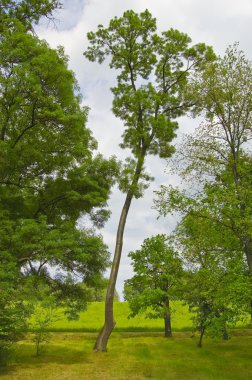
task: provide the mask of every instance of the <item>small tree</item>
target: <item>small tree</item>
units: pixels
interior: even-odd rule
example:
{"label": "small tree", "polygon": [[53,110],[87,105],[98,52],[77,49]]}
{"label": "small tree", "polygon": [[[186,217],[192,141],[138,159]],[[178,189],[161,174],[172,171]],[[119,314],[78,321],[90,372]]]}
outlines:
{"label": "small tree", "polygon": [[201,348],[203,337],[206,333],[213,338],[219,338],[228,339],[228,329],[234,326],[239,321],[247,318],[247,308],[251,291],[251,287],[250,280],[246,273],[242,273],[241,266],[244,268],[244,263],[237,264],[230,268],[217,268],[215,264],[210,265],[208,261],[206,268],[202,267],[188,273],[188,280],[184,288],[183,295],[185,302],[189,305],[189,309],[193,314],[193,321],[195,328],[200,334],[197,346]]}
{"label": "small tree", "polygon": [[38,356],[42,354],[44,350],[45,346],[50,340],[51,337],[50,330],[54,322],[60,319],[59,312],[57,309],[57,305],[54,299],[50,297],[41,302],[37,302],[34,306],[31,320],[30,324],[30,328],[34,334],[32,339],[35,344],[35,348],[36,356]]}
{"label": "small tree", "polygon": [[124,230],[128,213],[133,199],[141,197],[146,186],[151,178],[145,172],[144,166],[147,155],[157,155],[163,158],[171,156],[174,150],[170,143],[175,136],[175,131],[178,125],[175,119],[185,113],[192,106],[192,100],[185,100],[185,87],[190,73],[201,68],[205,61],[214,58],[212,49],[202,44],[190,46],[191,39],[185,34],[173,29],[168,30],[160,35],[156,35],[156,21],[147,10],[138,15],[134,11],[130,10],[125,12],[121,18],[116,17],[110,21],[108,28],[98,25],[98,31],[87,33],[90,45],[84,54],[91,61],[103,62],[106,56],[110,56],[110,67],[119,71],[117,78],[117,84],[112,90],[114,95],[113,108],[114,115],[122,120],[125,128],[121,147],[130,149],[133,157],[128,158],[119,183],[119,187],[126,195],[118,226],[114,256],[106,299],[105,316],[105,322],[94,347],[96,351],[106,351],[109,337],[114,327],[113,304],[115,288],[122,250]]}
{"label": "small tree", "polygon": [[129,254],[133,262],[133,267],[135,274],[133,277],[125,282],[124,294],[125,298],[129,303],[130,308],[132,312],[130,316],[134,316],[139,313],[145,311],[148,318],[164,318],[164,325],[165,337],[172,337],[171,320],[171,308],[170,301],[177,299],[178,291],[183,274],[182,262],[177,253],[172,247],[168,237],[164,235],[158,235],[151,238],[145,239],[140,249]]}
{"label": "small tree", "polygon": [[181,292],[182,298],[189,306],[194,315],[193,320],[195,328],[199,331],[200,335],[198,346],[201,347],[204,334],[206,333],[212,337],[217,337],[222,336],[226,339],[228,335],[228,327],[233,325],[242,318],[247,316],[252,288],[251,279],[248,272],[241,247],[238,240],[228,231],[221,228],[217,225],[207,218],[196,218],[191,204],[191,211],[184,216],[178,225],[174,233],[174,239],[175,245],[183,256],[183,260],[187,269],[184,283]]}

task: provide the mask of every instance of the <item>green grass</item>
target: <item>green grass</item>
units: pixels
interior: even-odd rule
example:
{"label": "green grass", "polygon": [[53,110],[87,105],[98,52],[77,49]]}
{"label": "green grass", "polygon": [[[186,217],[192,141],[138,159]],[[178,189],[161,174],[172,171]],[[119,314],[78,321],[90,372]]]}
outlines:
{"label": "green grass", "polygon": [[[56,332],[98,332],[102,326],[104,321],[104,302],[95,302],[90,304],[86,312],[81,312],[79,320],[68,321],[62,312],[61,318],[56,322],[54,322],[50,330]],[[114,312],[116,323],[114,332],[162,332],[164,329],[164,322],[162,318],[158,319],[148,319],[142,314],[138,315],[134,318],[128,318],[130,310],[127,302],[114,302]],[[191,318],[193,315],[188,312],[188,307],[179,302],[172,302],[172,327],[173,331],[192,331],[193,326]],[[241,328],[248,327],[249,323],[249,315],[248,317],[248,321],[238,323],[237,327]]]}
{"label": "green grass", "polygon": [[189,333],[175,333],[172,339],[164,339],[161,333],[113,333],[108,345],[109,351],[105,353],[93,353],[92,348],[95,341],[96,333],[54,333],[53,338],[46,351],[41,357],[34,357],[34,347],[30,341],[24,341],[17,345],[16,351],[8,368],[2,369],[1,380],[92,380],[140,380],[144,379],[179,380],[247,380],[252,379],[251,355],[252,351],[252,332],[248,330],[242,335],[242,331],[235,331],[237,335],[228,341],[218,341],[205,340],[203,349],[196,348],[196,338],[192,338]]}
{"label": "green grass", "polygon": [[[54,323],[51,330],[55,332],[59,331],[62,332],[94,332],[99,331],[103,324],[104,320],[104,305],[103,301],[98,303],[91,303],[86,312],[81,313],[79,320],[73,321],[68,321],[62,315],[62,319]],[[143,315],[139,315],[134,318],[127,319],[127,317],[130,313],[129,307],[127,302],[115,302],[114,307],[114,311],[116,323],[115,331],[119,332],[126,331],[130,332],[153,331],[160,332],[164,330],[164,323],[162,318],[158,319],[146,319]],[[172,326],[174,331],[187,331],[192,329],[192,322],[190,319],[191,316],[188,311],[188,307],[183,305],[179,302],[174,302],[172,306],[173,310],[172,319]]]}
{"label": "green grass", "polygon": [[172,324],[174,333],[172,339],[164,339],[163,334],[163,319],[149,320],[140,315],[132,319],[128,319],[129,311],[128,304],[117,302],[115,306],[116,331],[112,335],[109,341],[107,353],[94,353],[92,349],[97,335],[94,331],[98,331],[103,323],[104,303],[91,303],[87,312],[81,313],[80,320],[68,322],[62,313],[62,318],[53,324],[52,328],[54,332],[51,340],[42,356],[36,358],[34,344],[31,339],[32,335],[17,345],[7,368],[0,368],[1,380],[99,380],[141,380],[145,379],[178,380],[248,380],[252,379],[251,355],[252,351],[252,330],[242,330],[242,324],[239,329],[234,330],[232,338],[228,341],[204,339],[202,350],[196,347],[198,337],[191,334],[192,324],[187,307],[178,302],[173,304]]}

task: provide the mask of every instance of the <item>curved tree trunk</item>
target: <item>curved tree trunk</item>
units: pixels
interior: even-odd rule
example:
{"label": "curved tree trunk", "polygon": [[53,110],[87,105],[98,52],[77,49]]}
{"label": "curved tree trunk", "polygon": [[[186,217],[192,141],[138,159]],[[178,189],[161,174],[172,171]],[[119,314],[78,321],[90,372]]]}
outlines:
{"label": "curved tree trunk", "polygon": [[105,322],[103,327],[99,335],[95,345],[94,350],[99,351],[107,351],[107,343],[110,335],[116,323],[114,320],[113,311],[114,296],[115,288],[119,267],[120,262],[123,243],[123,234],[129,208],[133,197],[128,195],[127,195],[121,214],[117,234],[115,252],[111,270],[109,283],[107,291],[106,299],[105,304]]}
{"label": "curved tree trunk", "polygon": [[94,347],[94,351],[107,351],[107,343],[111,333],[116,323],[114,319],[113,309],[115,288],[116,284],[122,251],[124,230],[127,218],[128,213],[135,191],[135,187],[137,186],[143,167],[146,150],[143,149],[138,159],[133,179],[125,200],[120,217],[119,223],[117,231],[116,243],[113,261],[110,276],[107,292],[105,304],[105,320],[103,328],[100,332]]}

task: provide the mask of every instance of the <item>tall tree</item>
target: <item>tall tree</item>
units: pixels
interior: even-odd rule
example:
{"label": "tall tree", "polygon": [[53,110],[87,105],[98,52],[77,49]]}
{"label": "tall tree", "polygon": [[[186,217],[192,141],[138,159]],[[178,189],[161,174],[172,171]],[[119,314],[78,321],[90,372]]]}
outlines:
{"label": "tall tree", "polygon": [[[251,243],[252,229],[251,210],[252,204],[251,179],[251,139],[252,69],[251,64],[245,57],[243,52],[238,50],[238,45],[228,48],[224,57],[219,57],[217,61],[208,65],[203,74],[195,76],[190,85],[190,90],[197,96],[197,105],[201,110],[205,121],[199,126],[194,135],[187,136],[179,151],[176,161],[176,167],[185,179],[191,178],[194,188],[190,195],[187,191],[182,192],[171,187],[162,187],[157,204],[161,213],[180,211],[186,219],[193,218],[199,225],[203,226],[207,223],[205,240],[209,242],[209,248],[218,256],[221,252],[225,252],[226,256],[235,261],[240,259],[242,253],[251,277],[252,269],[252,256]],[[178,162],[183,163],[179,168]]]}
{"label": "tall tree", "polygon": [[[86,125],[88,109],[81,106],[81,98],[74,74],[67,68],[67,59],[62,48],[52,50],[45,41],[41,41],[31,33],[30,27],[27,23],[27,17],[31,23],[38,21],[40,16],[50,14],[57,1],[24,1],[3,2],[0,9],[1,19],[0,56],[0,228],[0,290],[8,289],[7,282],[3,276],[5,267],[12,268],[9,278],[15,277],[17,283],[21,285],[21,279],[39,276],[63,299],[76,300],[78,291],[82,296],[81,287],[77,290],[74,281],[68,281],[69,276],[79,275],[83,281],[93,283],[92,277],[102,273],[109,264],[109,253],[100,236],[85,228],[80,231],[76,226],[80,217],[86,216],[92,221],[94,226],[102,226],[109,216],[107,202],[117,169],[117,164],[114,158],[107,160],[98,154],[94,154],[97,144]],[[14,303],[15,287],[11,287],[12,299]],[[52,266],[56,269],[57,275],[49,271]]]}
{"label": "tall tree", "polygon": [[[74,229],[78,218],[85,214],[90,215],[95,224],[102,225],[109,215],[106,205],[116,168],[116,160],[105,160],[98,154],[95,158],[92,152],[96,145],[89,129],[85,127],[87,116],[87,108],[80,107],[80,97],[77,84],[72,72],[67,69],[67,60],[61,48],[57,51],[51,50],[46,43],[28,33],[19,25],[15,30],[5,32],[0,46],[1,56],[1,64],[0,87],[1,91],[0,104],[1,133],[0,146],[0,175],[1,217],[13,220],[13,228],[23,234],[30,228],[30,236],[34,232],[41,234],[41,241],[46,228],[51,235],[58,228],[63,239],[65,233]],[[40,256],[40,249],[25,250],[18,259],[23,264],[31,259],[36,261]],[[44,250],[51,254],[47,246]],[[69,233],[75,233],[77,239],[78,231]]]}
{"label": "tall tree", "polygon": [[170,301],[175,300],[178,295],[178,290],[182,280],[183,272],[182,268],[183,264],[176,251],[171,246],[168,236],[162,235],[157,235],[150,238],[145,239],[140,249],[129,253],[133,263],[134,276],[125,282],[124,292],[125,300],[128,301],[131,311],[131,316],[134,316],[141,312],[147,312],[147,317],[154,318],[164,318],[164,327],[165,337],[172,337],[171,318],[171,308]]}
{"label": "tall tree", "polygon": [[121,180],[119,185],[121,190],[127,194],[122,210],[118,226],[114,256],[106,300],[105,323],[95,345],[95,350],[104,352],[107,348],[107,342],[115,324],[113,313],[113,303],[115,286],[120,262],[123,242],[124,229],[129,209],[133,198],[141,197],[146,184],[150,179],[145,173],[144,165],[147,154],[152,154],[164,158],[170,157],[174,150],[170,143],[174,137],[178,124],[174,119],[184,114],[190,107],[193,101],[185,99],[184,89],[190,73],[200,68],[205,61],[213,58],[212,49],[202,44],[190,46],[191,39],[185,34],[173,29],[163,32],[160,36],[156,34],[156,21],[147,10],[139,14],[129,10],[124,13],[122,17],[112,19],[107,29],[98,25],[98,31],[87,33],[90,45],[84,54],[91,61],[103,62],[106,56],[110,56],[110,67],[119,71],[117,78],[117,85],[111,89],[114,95],[113,106],[114,115],[122,120],[125,128],[122,138],[121,148],[129,148],[133,157],[129,158],[122,173]]}
{"label": "tall tree", "polygon": [[[251,145],[252,131],[251,127],[252,81],[252,65],[245,57],[243,52],[238,50],[237,44],[232,47],[228,48],[226,54],[223,58],[219,57],[215,63],[209,64],[202,75],[198,75],[190,82],[190,90],[196,94],[197,100],[197,105],[201,110],[205,120],[198,128],[195,134],[186,137],[186,141],[179,150],[179,160],[182,164],[181,174],[186,178],[194,176],[194,185],[197,186],[197,193],[189,203],[177,190],[163,187],[160,193],[160,211],[168,210],[171,204],[177,204],[177,208],[189,210],[189,204],[193,205],[194,209],[199,208],[198,216],[206,204],[212,204],[208,209],[209,215],[201,216],[210,218],[235,234],[239,240],[244,252],[250,273],[252,273],[251,218],[252,195],[251,190]],[[202,192],[198,192],[200,183]]]}

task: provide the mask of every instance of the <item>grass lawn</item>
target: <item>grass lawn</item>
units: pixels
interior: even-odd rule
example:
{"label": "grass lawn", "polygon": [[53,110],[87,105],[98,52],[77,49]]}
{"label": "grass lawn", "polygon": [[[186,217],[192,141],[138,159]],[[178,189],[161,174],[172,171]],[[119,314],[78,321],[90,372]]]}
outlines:
{"label": "grass lawn", "polygon": [[163,319],[151,320],[145,319],[143,314],[128,320],[129,309],[127,303],[115,302],[115,310],[116,328],[109,341],[107,353],[94,353],[92,349],[94,345],[97,334],[103,323],[104,303],[91,303],[87,311],[81,314],[80,319],[76,321],[67,321],[63,314],[61,319],[54,323],[51,330],[54,331],[50,343],[46,346],[46,350],[40,357],[36,357],[34,344],[30,338],[18,343],[7,368],[0,368],[0,380],[119,380],[162,379],[187,380],[252,380],[251,358],[252,354],[252,330],[235,329],[232,338],[228,341],[216,341],[204,339],[202,350],[196,347],[198,337],[191,337],[192,324],[187,307],[178,302],[172,305],[173,309],[172,323],[174,334],[173,338],[167,340],[163,336]]}
{"label": "grass lawn", "polygon": [[[52,331],[69,332],[94,332],[99,331],[103,324],[104,320],[104,302],[95,302],[90,304],[86,312],[81,313],[79,320],[73,321],[67,321],[65,317],[54,323],[52,327]],[[116,323],[115,331],[120,332],[124,331],[131,332],[152,331],[160,332],[164,330],[164,323],[162,318],[158,319],[147,319],[142,315],[137,315],[136,317],[128,319],[127,316],[131,313],[127,302],[115,302],[114,307],[114,311]],[[173,312],[172,317],[172,326],[174,331],[187,331],[192,329],[192,322],[190,319],[191,316],[188,311],[188,307],[181,304],[181,302],[174,302],[172,305]]]}
{"label": "grass lawn", "polygon": [[109,343],[109,351],[105,353],[94,353],[92,349],[97,333],[54,333],[53,338],[43,355],[38,358],[34,356],[34,345],[29,341],[23,341],[18,344],[9,367],[2,369],[1,380],[97,380],[135,380],[146,379],[205,380],[252,380],[251,356],[252,352],[252,332],[248,330],[243,333],[240,329],[229,341],[219,341],[205,340],[202,350],[196,347],[196,338],[192,338],[189,333],[177,332],[172,339],[164,339],[161,333],[113,333]]}

